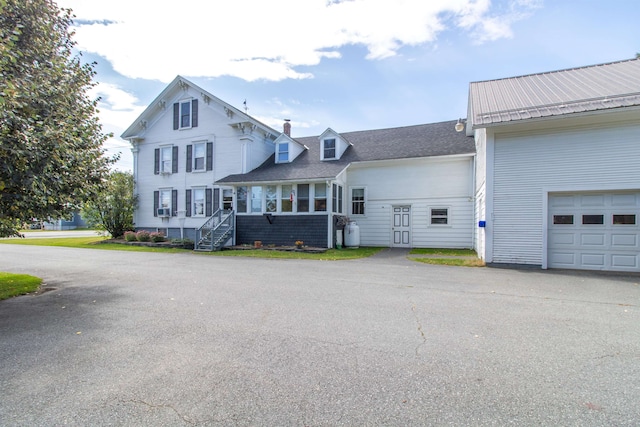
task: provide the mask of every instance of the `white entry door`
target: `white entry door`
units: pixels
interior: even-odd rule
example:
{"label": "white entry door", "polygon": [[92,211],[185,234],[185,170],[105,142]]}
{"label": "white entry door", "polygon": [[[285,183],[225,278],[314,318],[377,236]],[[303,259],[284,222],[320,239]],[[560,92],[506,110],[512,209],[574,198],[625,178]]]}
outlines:
{"label": "white entry door", "polygon": [[393,222],[392,227],[393,247],[410,247],[411,243],[411,206],[393,206]]}

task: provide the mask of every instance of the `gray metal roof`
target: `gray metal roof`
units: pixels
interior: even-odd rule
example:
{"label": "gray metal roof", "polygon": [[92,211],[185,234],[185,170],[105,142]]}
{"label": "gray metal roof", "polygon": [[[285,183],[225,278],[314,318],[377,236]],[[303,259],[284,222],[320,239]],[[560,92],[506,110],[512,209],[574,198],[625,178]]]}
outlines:
{"label": "gray metal roof", "polygon": [[294,139],[310,148],[290,163],[282,164],[275,164],[275,155],[272,156],[259,167],[248,173],[227,176],[217,182],[222,183],[237,183],[295,181],[308,181],[334,178],[351,163],[372,161],[415,158],[475,153],[474,138],[466,136],[464,132],[456,132],[454,128],[456,121],[443,122],[395,128],[342,133],[339,135],[352,144],[345,152],[339,160],[321,161],[319,136]]}
{"label": "gray metal roof", "polygon": [[469,117],[474,128],[494,124],[546,117],[633,106],[640,106],[640,58],[624,61],[508,78],[470,83],[469,100]]}

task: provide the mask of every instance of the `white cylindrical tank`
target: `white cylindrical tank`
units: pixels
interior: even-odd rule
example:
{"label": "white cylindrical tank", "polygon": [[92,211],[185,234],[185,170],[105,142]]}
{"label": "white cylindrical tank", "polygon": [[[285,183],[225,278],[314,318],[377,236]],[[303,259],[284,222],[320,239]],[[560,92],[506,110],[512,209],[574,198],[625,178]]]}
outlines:
{"label": "white cylindrical tank", "polygon": [[345,226],[344,233],[344,243],[346,247],[358,248],[360,244],[360,231],[358,226],[355,221],[351,221]]}

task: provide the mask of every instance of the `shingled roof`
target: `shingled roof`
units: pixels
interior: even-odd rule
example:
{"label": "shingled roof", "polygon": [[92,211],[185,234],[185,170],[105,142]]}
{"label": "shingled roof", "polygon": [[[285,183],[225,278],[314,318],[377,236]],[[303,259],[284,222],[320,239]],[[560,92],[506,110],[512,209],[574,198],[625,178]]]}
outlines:
{"label": "shingled roof", "polygon": [[320,141],[318,136],[299,138],[294,139],[310,148],[290,163],[275,164],[275,155],[272,156],[259,167],[248,173],[227,176],[217,183],[245,183],[291,181],[308,181],[334,178],[348,166],[355,162],[361,162],[441,156],[476,153],[474,139],[466,136],[464,132],[456,132],[454,128],[456,121],[443,122],[385,129],[341,133],[340,136],[352,144],[345,152],[339,160],[321,161]]}
{"label": "shingled roof", "polygon": [[634,106],[640,106],[640,59],[633,59],[624,61],[508,78],[470,83],[469,98],[469,118],[474,128],[496,124],[555,116]]}

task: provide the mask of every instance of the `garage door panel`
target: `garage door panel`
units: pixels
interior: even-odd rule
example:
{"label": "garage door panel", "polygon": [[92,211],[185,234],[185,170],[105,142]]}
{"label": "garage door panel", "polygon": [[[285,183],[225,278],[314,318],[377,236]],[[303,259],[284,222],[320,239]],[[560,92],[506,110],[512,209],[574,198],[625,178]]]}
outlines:
{"label": "garage door panel", "polygon": [[618,192],[559,194],[550,194],[548,202],[548,234],[547,263],[549,268],[569,268],[595,270],[640,271],[640,225],[637,220],[640,215],[640,191],[622,191]]}
{"label": "garage door panel", "polygon": [[637,248],[638,244],[638,238],[637,234],[612,234],[611,238],[612,238],[612,248],[620,247]]}
{"label": "garage door panel", "polygon": [[565,268],[574,268],[576,265],[576,254],[572,252],[552,252],[550,256],[552,264],[559,267],[561,266]]}
{"label": "garage door panel", "polygon": [[581,237],[580,241],[582,245],[587,246],[604,246],[605,242],[605,235],[602,233],[593,234],[587,233],[583,233],[579,236]]}
{"label": "garage door panel", "polygon": [[581,253],[580,256],[580,263],[585,266],[592,267],[600,268],[604,268],[605,264],[605,254],[585,253]]}
{"label": "garage door panel", "polygon": [[575,241],[575,234],[573,233],[557,233],[552,236],[552,243],[555,245],[574,245]]}
{"label": "garage door panel", "polygon": [[614,254],[611,258],[613,262],[611,262],[613,267],[622,268],[631,268],[633,269],[638,268],[638,256]]}

